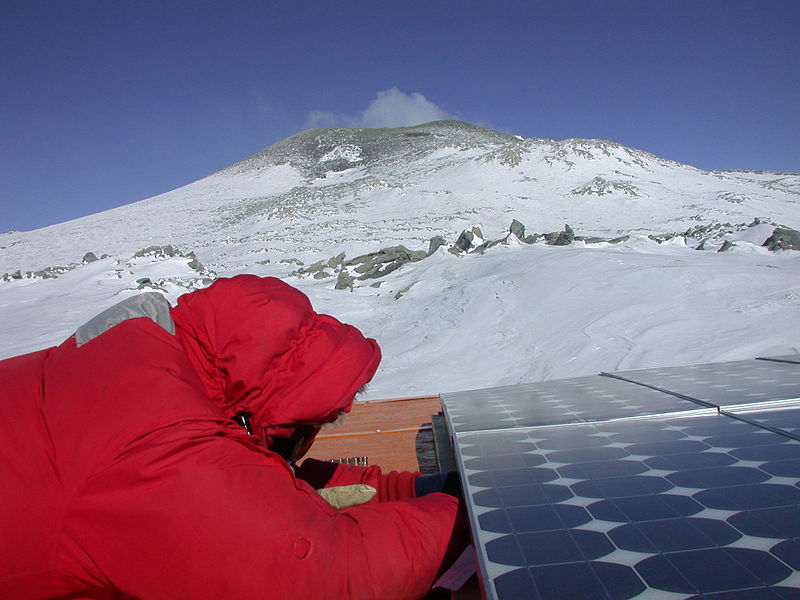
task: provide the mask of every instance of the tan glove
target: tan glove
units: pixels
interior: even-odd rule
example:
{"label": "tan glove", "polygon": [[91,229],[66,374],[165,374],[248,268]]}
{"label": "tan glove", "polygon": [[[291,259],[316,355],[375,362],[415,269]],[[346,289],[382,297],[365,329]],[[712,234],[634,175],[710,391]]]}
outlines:
{"label": "tan glove", "polygon": [[340,509],[358,505],[368,502],[376,495],[377,491],[374,487],[364,484],[356,484],[354,485],[336,486],[319,489],[318,492],[329,504],[335,508]]}

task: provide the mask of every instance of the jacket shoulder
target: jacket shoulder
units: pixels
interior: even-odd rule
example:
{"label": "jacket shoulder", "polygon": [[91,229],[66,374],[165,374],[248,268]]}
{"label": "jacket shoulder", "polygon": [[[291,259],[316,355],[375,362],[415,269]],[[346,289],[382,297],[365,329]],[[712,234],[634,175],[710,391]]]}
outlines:
{"label": "jacket shoulder", "polygon": [[145,317],[149,318],[169,333],[175,335],[175,326],[170,313],[170,304],[162,294],[155,292],[147,292],[124,300],[97,315],[76,330],[75,336],[76,346],[79,347],[104,333],[115,326],[127,320]]}

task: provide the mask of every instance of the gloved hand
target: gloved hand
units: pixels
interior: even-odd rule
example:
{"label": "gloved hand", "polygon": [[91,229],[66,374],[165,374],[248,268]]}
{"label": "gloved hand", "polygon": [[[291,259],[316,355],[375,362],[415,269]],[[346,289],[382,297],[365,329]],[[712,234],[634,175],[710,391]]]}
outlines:
{"label": "gloved hand", "polygon": [[374,487],[364,484],[353,484],[355,485],[336,486],[318,489],[318,493],[332,506],[338,509],[354,506],[366,503],[376,495],[377,491]]}
{"label": "gloved hand", "polygon": [[432,493],[444,493],[460,499],[463,498],[459,476],[458,472],[454,471],[452,472],[440,473],[418,476],[415,480],[415,494],[417,497]]}

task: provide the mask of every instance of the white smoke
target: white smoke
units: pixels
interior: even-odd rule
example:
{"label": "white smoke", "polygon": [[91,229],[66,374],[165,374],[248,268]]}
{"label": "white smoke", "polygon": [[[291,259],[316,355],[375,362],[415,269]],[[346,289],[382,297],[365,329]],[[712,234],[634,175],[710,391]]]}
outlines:
{"label": "white smoke", "polygon": [[318,109],[308,114],[308,127],[331,127],[335,126],[358,127],[388,127],[411,126],[432,121],[454,118],[443,109],[418,92],[407,94],[394,87],[387,90],[378,92],[376,97],[362,112],[355,116],[349,115],[339,115]]}

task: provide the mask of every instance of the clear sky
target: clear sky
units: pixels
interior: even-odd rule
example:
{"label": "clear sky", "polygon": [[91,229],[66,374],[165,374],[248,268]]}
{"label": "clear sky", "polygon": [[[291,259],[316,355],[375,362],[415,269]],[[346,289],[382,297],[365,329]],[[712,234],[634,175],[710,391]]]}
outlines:
{"label": "clear sky", "polygon": [[158,1],[0,0],[0,231],[33,229],[136,201],[180,187],[309,127],[407,125],[440,118],[454,118],[528,137],[609,139],[705,169],[758,169],[800,172],[800,0],[704,1],[447,1],[426,0],[194,2]]}

